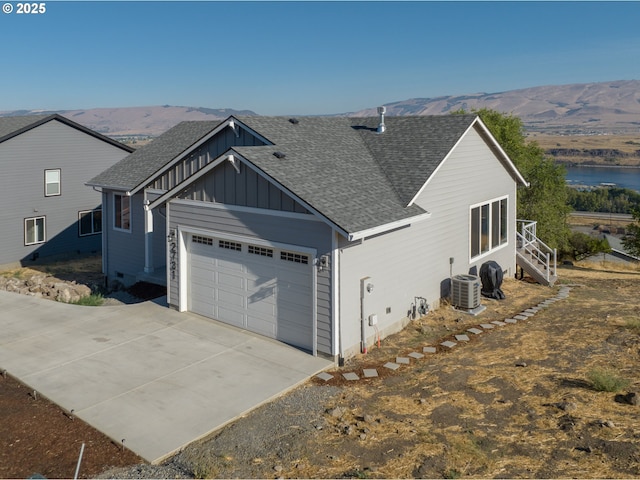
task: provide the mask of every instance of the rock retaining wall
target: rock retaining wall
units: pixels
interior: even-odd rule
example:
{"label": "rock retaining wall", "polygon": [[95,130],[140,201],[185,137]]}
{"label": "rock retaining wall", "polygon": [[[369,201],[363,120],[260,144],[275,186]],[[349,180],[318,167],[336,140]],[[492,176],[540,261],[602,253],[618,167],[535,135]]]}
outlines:
{"label": "rock retaining wall", "polygon": [[75,282],[67,282],[51,276],[45,275],[35,275],[27,279],[15,277],[8,277],[0,276],[0,290],[1,290],[50,299],[67,303],[77,302],[81,298],[92,294],[91,289],[85,285],[79,284]]}

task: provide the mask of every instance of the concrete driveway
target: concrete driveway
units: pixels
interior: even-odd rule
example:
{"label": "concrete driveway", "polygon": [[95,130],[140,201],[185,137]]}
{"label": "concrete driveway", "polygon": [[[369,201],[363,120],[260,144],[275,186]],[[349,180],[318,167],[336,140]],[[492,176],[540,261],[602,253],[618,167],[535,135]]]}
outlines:
{"label": "concrete driveway", "polygon": [[180,313],[152,302],[112,307],[81,307],[0,291],[0,367],[40,393],[118,442],[124,439],[126,446],[150,462],[157,463],[191,442],[217,429],[249,411],[289,390],[332,364],[327,360],[311,356],[286,345],[188,313]]}

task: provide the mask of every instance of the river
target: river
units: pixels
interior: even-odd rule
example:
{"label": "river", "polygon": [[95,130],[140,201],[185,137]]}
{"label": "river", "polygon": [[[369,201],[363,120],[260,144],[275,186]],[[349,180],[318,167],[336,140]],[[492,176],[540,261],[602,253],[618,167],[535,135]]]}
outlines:
{"label": "river", "polygon": [[579,185],[596,186],[604,184],[613,184],[617,187],[630,189],[640,191],[640,167],[605,167],[581,166],[579,167],[567,167],[566,182],[570,185]]}

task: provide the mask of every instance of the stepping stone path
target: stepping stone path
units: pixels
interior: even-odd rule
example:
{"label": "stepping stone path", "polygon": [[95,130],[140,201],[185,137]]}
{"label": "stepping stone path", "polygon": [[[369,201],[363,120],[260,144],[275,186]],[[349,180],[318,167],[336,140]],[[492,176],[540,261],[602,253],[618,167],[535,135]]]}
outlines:
{"label": "stepping stone path", "polygon": [[[497,326],[501,327],[510,324],[515,324],[522,320],[527,320],[533,317],[540,311],[550,306],[557,301],[567,298],[571,290],[570,286],[562,286],[556,296],[548,299],[531,308],[526,309],[519,314],[501,321],[496,320],[488,323],[478,325],[483,329],[473,327],[466,330],[469,333],[476,335],[481,335],[487,330],[493,329]],[[401,365],[410,365],[410,359],[419,360],[425,357],[425,354],[436,354],[438,349],[434,346],[423,346],[422,353],[416,352],[411,352],[405,357],[396,357],[394,362],[387,362],[382,366],[392,371],[398,370]],[[369,368],[362,371],[363,378],[374,378],[379,376],[376,369]],[[360,376],[354,372],[347,372],[342,374],[342,377],[348,381],[355,381],[360,380]],[[328,382],[336,377],[326,372],[321,372],[315,376],[321,380]],[[440,343],[440,345],[448,349],[453,349],[458,343],[449,340]],[[469,336],[465,334],[456,334],[455,337],[458,342],[470,342]]]}

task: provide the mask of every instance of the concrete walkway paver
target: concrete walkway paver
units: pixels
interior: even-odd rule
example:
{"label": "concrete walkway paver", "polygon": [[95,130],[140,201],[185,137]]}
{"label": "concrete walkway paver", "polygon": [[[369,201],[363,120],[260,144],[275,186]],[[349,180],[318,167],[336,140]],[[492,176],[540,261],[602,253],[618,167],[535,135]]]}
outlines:
{"label": "concrete walkway paver", "polygon": [[294,387],[312,376],[334,365],[331,361],[313,356],[278,342],[221,324],[190,313],[180,313],[152,302],[114,307],[81,307],[0,291],[0,367],[43,395],[120,443],[124,438],[126,446],[150,462],[158,462],[195,440],[202,437]]}

